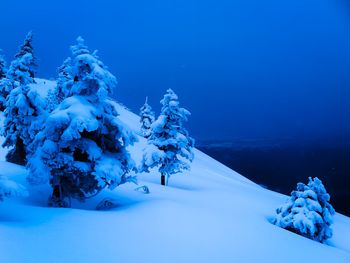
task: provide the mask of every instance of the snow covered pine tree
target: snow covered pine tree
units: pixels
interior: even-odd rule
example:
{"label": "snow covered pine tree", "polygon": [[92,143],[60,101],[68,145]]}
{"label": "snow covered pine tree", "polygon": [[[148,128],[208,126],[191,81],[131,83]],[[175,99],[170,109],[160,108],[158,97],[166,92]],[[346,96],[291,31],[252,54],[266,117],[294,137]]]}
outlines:
{"label": "snow covered pine tree", "polygon": [[6,68],[6,62],[3,56],[2,51],[0,48],[0,111],[4,111],[6,102],[6,98],[8,94],[6,91],[6,89],[7,85],[5,81],[7,69]]}
{"label": "snow covered pine tree", "polygon": [[28,62],[29,64],[27,65],[28,69],[27,70],[29,73],[30,79],[31,77],[34,81],[35,75],[35,70],[37,66],[36,62],[36,58],[34,53],[34,49],[32,44],[33,42],[33,35],[31,31],[27,33],[27,35],[24,41],[24,42],[20,48],[18,53],[15,55],[15,59],[17,59],[21,58],[25,55],[27,54],[31,54],[33,56],[32,57]]}
{"label": "snow covered pine tree", "polygon": [[6,62],[2,53],[3,52],[0,48],[0,79],[2,79],[6,77],[6,71],[7,73],[6,66]]}
{"label": "snow covered pine tree", "polygon": [[[15,56],[15,58],[10,67],[8,72],[6,73],[6,77],[1,80],[0,83],[1,103],[0,107],[4,110],[6,107],[6,99],[10,92],[14,89],[16,84],[19,85],[27,84],[27,80],[29,79],[32,81],[29,83],[34,83],[34,79],[36,64],[36,59],[34,55],[34,50],[32,45],[33,37],[32,32],[29,32],[26,37],[23,44],[20,47],[18,52]],[[19,63],[26,54],[31,54],[31,59],[28,59],[27,64],[23,65]],[[26,73],[30,74],[28,79],[28,77]]]}
{"label": "snow covered pine tree", "polygon": [[146,99],[145,103],[140,109],[140,115],[141,129],[141,133],[143,137],[148,138],[151,134],[151,126],[152,124],[155,120],[155,115],[153,111],[152,112],[152,108],[148,103],[148,97],[146,97]]}
{"label": "snow covered pine tree", "polygon": [[276,210],[277,214],[274,223],[278,226],[322,243],[332,237],[332,232],[331,225],[333,222],[333,216],[335,212],[333,208],[329,203],[330,197],[322,183],[317,177],[313,179],[310,176],[308,185],[301,183],[297,183],[297,190],[292,192],[290,198],[286,203]]}
{"label": "snow covered pine tree", "polygon": [[6,101],[4,128],[5,142],[3,143],[3,147],[15,147],[7,154],[6,159],[11,162],[19,164],[26,164],[27,148],[34,137],[35,133],[35,119],[41,114],[42,100],[38,94],[30,89],[30,84],[34,83],[35,59],[33,55],[32,40],[32,35],[30,31],[19,51],[16,55],[10,66],[5,79],[3,79],[6,83],[6,87],[4,88],[8,94]]}
{"label": "snow covered pine tree", "polygon": [[142,171],[149,171],[149,168],[158,167],[161,174],[161,185],[167,185],[169,180],[170,175],[182,172],[182,171],[190,169],[190,162],[192,162],[194,158],[193,148],[194,146],[194,140],[189,135],[188,131],[183,127],[183,123],[188,120],[190,113],[188,110],[179,107],[178,97],[173,90],[169,89],[161,101],[162,106],[161,113],[157,120],[152,124],[151,128],[152,132],[148,139],[148,143],[150,146],[146,147],[142,163]]}
{"label": "snow covered pine tree", "polygon": [[71,67],[71,59],[69,56],[58,69],[58,77],[56,81],[57,85],[56,85],[55,89],[51,90],[48,92],[47,101],[47,108],[48,112],[52,112],[69,94],[73,79],[71,73],[72,68]]}
{"label": "snow covered pine tree", "polygon": [[135,179],[128,175],[129,170],[134,169],[134,164],[126,148],[136,140],[136,136],[118,119],[116,110],[112,101],[107,97],[115,87],[117,83],[115,78],[98,58],[95,52],[91,54],[85,45],[83,39],[79,37],[76,45],[71,47],[72,53],[71,70],[72,78],[68,77],[66,85],[71,87],[68,96],[49,115],[42,130],[36,137],[38,148],[34,156],[29,159],[29,166],[30,174],[28,178],[29,182],[36,184],[45,182],[49,179],[53,192],[48,205],[63,207],[70,206],[70,199],[74,198],[82,201],[97,194],[107,186],[112,189],[119,185]]}

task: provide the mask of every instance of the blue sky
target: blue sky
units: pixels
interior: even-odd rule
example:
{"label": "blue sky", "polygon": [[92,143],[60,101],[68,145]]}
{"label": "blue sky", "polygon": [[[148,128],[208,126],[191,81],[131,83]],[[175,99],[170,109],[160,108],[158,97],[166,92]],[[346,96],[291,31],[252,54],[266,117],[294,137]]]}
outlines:
{"label": "blue sky", "polygon": [[193,113],[188,126],[193,136],[199,139],[282,137],[314,138],[319,137],[336,137],[350,134],[350,9],[345,0],[204,0],[144,1],[136,0],[124,1],[110,0],[88,1],[42,1],[2,0],[0,18],[0,46],[10,61],[28,30],[33,30],[35,37],[35,47],[39,63],[38,76],[52,78],[56,77],[56,69],[69,54],[69,47],[78,35],[83,36],[91,49],[98,49],[100,58],[118,78],[119,84],[113,96],[137,113],[146,95],[158,113],[159,101],[167,88],[173,88],[180,97],[182,105]]}

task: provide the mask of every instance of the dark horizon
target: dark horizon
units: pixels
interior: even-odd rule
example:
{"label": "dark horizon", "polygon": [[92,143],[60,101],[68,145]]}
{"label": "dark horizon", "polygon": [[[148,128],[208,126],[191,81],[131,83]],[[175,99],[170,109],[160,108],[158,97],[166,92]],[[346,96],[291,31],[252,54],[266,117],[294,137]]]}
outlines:
{"label": "dark horizon", "polygon": [[350,200],[350,193],[348,186],[350,183],[350,165],[350,141],[346,144],[338,143],[320,143],[316,140],[313,142],[291,142],[285,141],[282,143],[270,142],[266,144],[262,142],[254,143],[244,142],[233,144],[226,144],[218,142],[201,142],[196,146],[202,151],[249,179],[265,188],[287,195],[290,195],[295,188],[298,182],[307,183],[309,177],[318,177],[323,183],[331,197],[331,202],[337,211],[345,215],[350,216],[350,209],[348,200]]}
{"label": "dark horizon", "polygon": [[[159,101],[166,89],[171,88],[179,95],[181,104],[193,113],[187,125],[192,136],[199,139],[266,138],[350,138],[350,33],[349,6],[343,1],[314,0],[307,2],[301,0],[284,2],[273,0],[261,2],[256,0],[218,1],[207,0],[200,3],[193,1],[151,1],[146,3],[142,1],[124,2],[104,0],[87,4],[83,1],[20,1],[4,0],[2,5],[0,46],[9,62],[29,30],[33,30],[35,50],[39,60],[38,77],[55,78],[57,68],[70,53],[69,48],[79,35],[83,36],[91,50],[98,49],[100,58],[116,76],[119,83],[114,97],[137,114],[147,95],[151,105],[159,113]],[[21,19],[13,19],[14,10]]]}

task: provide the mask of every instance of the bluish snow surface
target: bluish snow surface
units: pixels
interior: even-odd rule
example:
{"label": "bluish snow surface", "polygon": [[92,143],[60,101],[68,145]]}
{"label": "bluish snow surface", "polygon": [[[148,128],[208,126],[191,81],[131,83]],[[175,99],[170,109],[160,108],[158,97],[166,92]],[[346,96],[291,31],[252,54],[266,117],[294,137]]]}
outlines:
{"label": "bluish snow surface", "polygon": [[[139,185],[148,185],[150,194],[135,191],[136,185],[130,183],[122,185],[113,191],[105,191],[96,197],[84,203],[74,202],[71,209],[47,208],[47,200],[51,189],[46,185],[34,187],[27,185],[25,179],[27,172],[23,167],[5,162],[6,149],[0,149],[0,172],[22,184],[27,186],[30,196],[26,198],[12,198],[0,204],[0,262],[5,263],[31,262],[35,263],[62,262],[240,262],[350,262],[350,218],[339,214],[335,215],[334,234],[328,245],[318,243],[272,225],[269,220],[274,214],[276,208],[286,200],[286,196],[264,189],[196,149],[191,172],[171,176],[168,187],[160,186],[160,176],[156,171],[139,175]],[[133,130],[137,131],[140,125],[138,117],[121,106],[116,104],[120,119]],[[103,198],[113,198],[118,206],[110,211],[96,211],[95,207]],[[146,141],[140,137],[140,141],[130,148],[136,162],[140,162]],[[43,86],[44,81],[39,81],[37,85]],[[48,81],[45,85],[53,84]]]}

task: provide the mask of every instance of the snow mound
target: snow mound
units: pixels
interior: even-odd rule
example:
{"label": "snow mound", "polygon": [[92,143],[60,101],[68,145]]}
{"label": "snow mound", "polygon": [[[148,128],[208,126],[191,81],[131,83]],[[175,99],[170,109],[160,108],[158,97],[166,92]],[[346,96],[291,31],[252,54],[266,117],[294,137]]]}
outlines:
{"label": "snow mound", "polygon": [[38,93],[42,98],[46,98],[48,94],[49,91],[54,89],[56,87],[56,83],[55,81],[38,78],[35,78],[35,83],[29,85],[32,91],[34,91]]}

